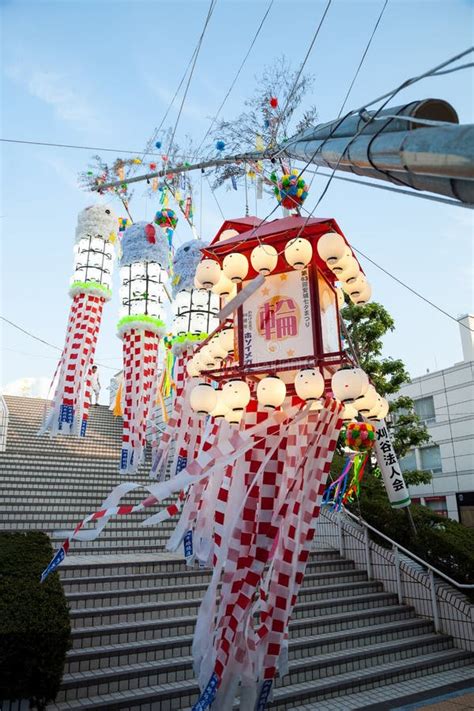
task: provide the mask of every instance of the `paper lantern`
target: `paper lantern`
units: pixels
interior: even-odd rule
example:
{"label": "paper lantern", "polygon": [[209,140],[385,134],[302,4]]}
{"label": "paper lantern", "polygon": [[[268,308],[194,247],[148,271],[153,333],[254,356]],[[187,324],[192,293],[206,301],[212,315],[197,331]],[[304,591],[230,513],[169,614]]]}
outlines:
{"label": "paper lantern", "polygon": [[328,264],[329,266],[336,263],[346,255],[347,245],[342,236],[335,232],[328,232],[320,238],[317,244],[317,251],[322,260]]}
{"label": "paper lantern", "polygon": [[234,332],[232,327],[228,327],[230,328],[225,328],[218,334],[219,342],[222,346],[222,348],[226,351],[228,355],[232,354],[234,350]]}
{"label": "paper lantern", "polygon": [[212,386],[212,385],[204,382],[200,382],[192,389],[190,397],[190,404],[192,409],[198,414],[210,414],[212,410],[216,407],[217,401],[217,397],[216,392]]}
{"label": "paper lantern", "polygon": [[191,377],[199,377],[202,366],[201,362],[198,357],[199,354],[194,355],[188,362],[186,366],[187,373]]}
{"label": "paper lantern", "polygon": [[346,439],[345,437],[346,446],[355,451],[364,452],[370,451],[374,446],[376,437],[375,428],[370,424],[363,422],[354,422],[348,424],[346,431]]}
{"label": "paper lantern", "polygon": [[347,406],[346,404],[342,413],[342,419],[344,423],[350,422],[356,418],[358,413],[357,409],[352,405],[348,404]]}
{"label": "paper lantern", "polygon": [[215,334],[208,344],[210,354],[219,362],[227,358],[228,352],[224,347],[220,338],[219,339],[219,334]]}
{"label": "paper lantern", "polygon": [[336,371],[332,377],[332,389],[334,394],[339,401],[345,404],[349,403],[352,404],[359,397],[367,391],[369,384],[368,376],[361,368],[353,368],[351,369],[343,369]]}
{"label": "paper lantern", "polygon": [[369,385],[365,393],[361,396],[355,399],[353,403],[354,406],[360,414],[365,415],[371,411],[372,407],[376,404],[378,395],[375,388],[371,383]]}
{"label": "paper lantern", "polygon": [[220,419],[224,418],[227,413],[229,412],[229,408],[226,402],[224,393],[220,390],[215,391],[217,399],[216,405],[210,414],[215,419]]}
{"label": "paper lantern", "polygon": [[381,420],[385,419],[389,412],[389,403],[383,396],[382,398],[382,405],[381,409],[378,413],[378,419]]}
{"label": "paper lantern", "polygon": [[211,291],[216,294],[223,297],[229,296],[233,291],[235,287],[229,278],[222,271],[219,281],[212,287]]}
{"label": "paper lantern", "polygon": [[196,280],[206,289],[210,289],[218,283],[221,276],[221,269],[219,263],[212,259],[208,259],[204,258],[198,265],[196,272]]}
{"label": "paper lantern", "polygon": [[233,425],[237,425],[241,422],[243,415],[243,410],[231,410],[229,409],[226,413],[224,417],[224,418],[228,423]]}
{"label": "paper lantern", "polygon": [[266,275],[270,274],[276,267],[278,262],[278,254],[276,249],[271,245],[262,245],[255,246],[251,253],[251,263],[254,270],[261,274]]}
{"label": "paper lantern", "polygon": [[336,287],[336,289],[337,301],[339,310],[341,310],[345,305],[344,293],[342,289],[340,287]]}
{"label": "paper lantern", "polygon": [[324,379],[320,371],[316,369],[301,369],[296,375],[294,384],[296,393],[299,397],[307,402],[312,402],[321,397],[324,391]]}
{"label": "paper lantern", "polygon": [[354,304],[358,305],[362,305],[370,301],[372,294],[372,290],[369,282],[366,282],[365,285],[359,293],[358,296],[350,297]]}
{"label": "paper lantern", "polygon": [[289,241],[286,245],[284,253],[287,263],[295,269],[302,270],[311,260],[313,253],[311,243],[305,238],[298,237]]}
{"label": "paper lantern", "polygon": [[350,258],[341,260],[337,264],[338,266],[341,262],[344,266],[340,271],[336,271],[336,264],[334,270],[334,272],[340,282],[344,282],[347,286],[347,287],[355,281],[361,274],[360,266],[355,258],[351,256]]}
{"label": "paper lantern", "polygon": [[258,402],[266,409],[272,410],[280,406],[284,402],[286,394],[286,387],[284,382],[277,376],[268,376],[259,381],[256,394]]}
{"label": "paper lantern", "polygon": [[352,283],[348,284],[344,282],[342,287],[353,301],[360,296],[367,284],[368,283],[365,277],[361,273]]}
{"label": "paper lantern", "polygon": [[377,394],[377,401],[371,409],[366,415],[367,420],[376,422],[384,418],[388,413],[389,409],[389,405],[385,398]]}
{"label": "paper lantern", "polygon": [[351,252],[347,246],[344,256],[336,262],[330,265],[328,265],[331,270],[334,274],[338,275],[344,271],[344,269],[348,267],[352,259],[354,259]]}
{"label": "paper lantern", "polygon": [[200,361],[202,364],[204,370],[211,370],[217,367],[217,363],[213,355],[209,346],[205,345],[199,350]]}
{"label": "paper lantern", "polygon": [[250,390],[248,385],[245,381],[237,379],[233,379],[224,384],[222,390],[225,396],[225,398],[230,410],[234,412],[243,412],[250,400]]}
{"label": "paper lantern", "polygon": [[241,283],[247,275],[249,267],[247,258],[242,253],[233,252],[226,256],[223,261],[223,272],[234,284]]}

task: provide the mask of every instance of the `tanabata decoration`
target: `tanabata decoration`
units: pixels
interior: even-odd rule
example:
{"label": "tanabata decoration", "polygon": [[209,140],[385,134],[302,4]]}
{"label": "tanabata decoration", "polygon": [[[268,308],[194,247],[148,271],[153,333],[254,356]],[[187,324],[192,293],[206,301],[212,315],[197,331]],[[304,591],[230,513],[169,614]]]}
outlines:
{"label": "tanabata decoration", "polygon": [[74,256],[74,273],[71,280],[69,293],[72,299],[65,343],[54,380],[55,387],[52,405],[40,432],[45,433],[85,436],[91,397],[91,372],[101,321],[104,303],[111,298],[112,277],[114,257],[114,243],[118,225],[117,218],[107,205],[97,204],[79,213],[75,239]]}
{"label": "tanabata decoration", "polygon": [[[161,227],[167,235],[169,247],[171,248],[173,235],[177,225],[178,221],[176,214],[172,209],[168,208],[164,208],[158,211],[157,210],[154,220],[155,224]],[[164,191],[162,195],[165,195]]]}
{"label": "tanabata decoration", "polygon": [[277,198],[282,207],[289,209],[294,209],[298,208],[303,204],[307,197],[309,188],[297,169],[288,174],[284,174],[275,186],[274,191]]}
{"label": "tanabata decoration", "polygon": [[223,140],[220,140],[216,141],[216,147],[217,151],[222,152],[225,148],[225,143]]}
{"label": "tanabata decoration", "polygon": [[371,450],[375,444],[375,428],[372,424],[364,422],[350,422],[347,426],[345,440],[347,447],[357,452],[366,452]]}
{"label": "tanabata decoration", "polygon": [[153,400],[153,393],[156,382],[159,338],[166,333],[164,314],[165,285],[168,279],[169,248],[167,241],[152,223],[138,222],[127,228],[123,233],[121,242],[122,254],[120,261],[120,319],[117,326],[117,332],[123,343],[123,395],[124,399],[122,447],[120,469],[122,473],[135,473],[142,462],[146,444],[146,427],[150,404]]}
{"label": "tanabata decoration", "polygon": [[276,97],[271,97],[269,101],[270,106],[274,109],[276,109],[278,106],[278,98]]}

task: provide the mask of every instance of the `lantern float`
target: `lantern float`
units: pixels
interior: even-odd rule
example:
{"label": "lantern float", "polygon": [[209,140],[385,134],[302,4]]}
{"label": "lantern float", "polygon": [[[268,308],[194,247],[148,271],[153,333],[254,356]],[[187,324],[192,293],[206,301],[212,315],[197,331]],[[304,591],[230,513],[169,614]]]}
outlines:
{"label": "lantern float", "polygon": [[157,372],[158,343],[165,332],[164,312],[165,286],[168,279],[169,250],[167,240],[158,233],[154,225],[139,221],[126,229],[121,239],[122,255],[120,261],[120,317],[117,327],[117,332],[123,343],[123,383],[124,399],[122,449],[120,469],[122,473],[135,473],[142,462],[146,444],[146,425]]}
{"label": "lantern float", "polygon": [[111,299],[112,276],[114,257],[114,249],[113,244],[118,226],[118,219],[107,206],[99,204],[83,210],[78,216],[74,252],[74,273],[72,277],[69,293],[72,299],[65,345],[58,366],[56,374],[57,379],[52,406],[41,432],[49,431],[53,434],[71,434],[85,436],[91,396],[91,372],[101,320],[104,303]]}

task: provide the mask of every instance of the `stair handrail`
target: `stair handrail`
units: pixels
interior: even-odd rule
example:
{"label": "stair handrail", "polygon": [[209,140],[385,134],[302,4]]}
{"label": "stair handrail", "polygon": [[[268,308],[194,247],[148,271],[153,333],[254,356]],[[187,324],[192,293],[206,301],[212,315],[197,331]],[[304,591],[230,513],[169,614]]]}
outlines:
{"label": "stair handrail", "polygon": [[6,450],[7,439],[9,422],[9,411],[8,406],[2,393],[0,393],[0,453]]}
{"label": "stair handrail", "polygon": [[392,548],[396,548],[405,554],[430,570],[438,576],[443,578],[452,585],[458,588],[470,590],[474,590],[474,584],[464,584],[454,580],[431,564],[424,560],[389,537],[381,532],[363,519],[362,517],[357,516],[344,507],[343,510],[345,515],[354,520],[377,535],[384,539],[391,544]]}

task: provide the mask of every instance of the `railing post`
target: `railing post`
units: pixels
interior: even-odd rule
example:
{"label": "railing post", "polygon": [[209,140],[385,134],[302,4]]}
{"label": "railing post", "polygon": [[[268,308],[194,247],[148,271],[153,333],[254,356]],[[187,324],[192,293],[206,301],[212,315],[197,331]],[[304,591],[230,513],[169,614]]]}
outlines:
{"label": "railing post", "polygon": [[338,512],[338,522],[339,544],[339,550],[341,557],[344,557],[344,537],[343,533],[342,516],[342,512]]}
{"label": "railing post", "polygon": [[432,569],[429,569],[430,592],[431,596],[432,609],[435,631],[438,632],[440,631],[440,627],[438,607],[435,584],[434,575]]}
{"label": "railing post", "polygon": [[393,545],[394,562],[395,566],[395,572],[397,591],[398,598],[399,604],[403,604],[403,598],[401,578],[400,571],[400,563],[399,552],[397,546]]}
{"label": "railing post", "polygon": [[368,528],[364,525],[365,546],[366,558],[366,565],[368,577],[370,581],[372,578],[372,567],[370,551],[370,541]]}

